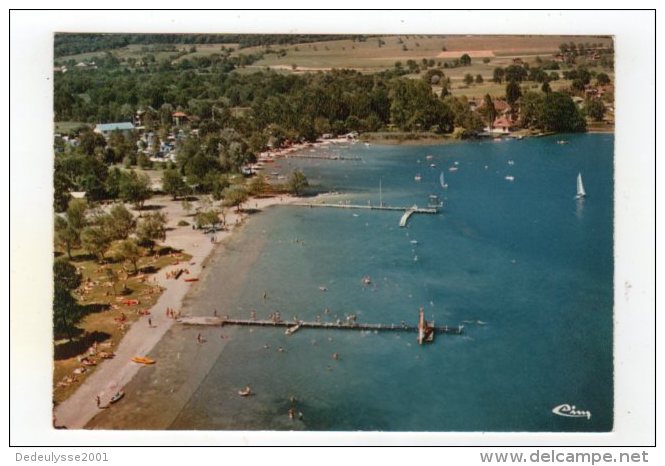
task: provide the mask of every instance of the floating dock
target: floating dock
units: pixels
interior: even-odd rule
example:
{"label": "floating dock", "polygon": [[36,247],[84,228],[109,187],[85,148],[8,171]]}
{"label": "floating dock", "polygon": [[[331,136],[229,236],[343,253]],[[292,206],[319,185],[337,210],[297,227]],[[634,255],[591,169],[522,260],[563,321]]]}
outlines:
{"label": "floating dock", "polygon": [[[420,332],[420,327],[415,325],[397,324],[360,323],[347,321],[327,322],[293,320],[289,321],[283,320],[267,319],[263,320],[257,319],[236,319],[217,317],[201,317],[194,316],[190,317],[183,317],[177,320],[178,324],[197,326],[214,326],[221,327],[230,325],[239,326],[286,328],[291,334],[300,329],[327,329],[377,331],[395,331],[416,332]],[[461,335],[465,326],[446,326],[430,327],[434,333]]]}

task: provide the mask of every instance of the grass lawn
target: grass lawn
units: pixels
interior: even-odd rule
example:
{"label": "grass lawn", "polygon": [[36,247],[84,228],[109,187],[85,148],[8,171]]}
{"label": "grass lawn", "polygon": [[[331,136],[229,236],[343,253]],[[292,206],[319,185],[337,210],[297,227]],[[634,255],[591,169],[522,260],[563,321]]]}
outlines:
{"label": "grass lawn", "polygon": [[[140,318],[140,312],[150,309],[160,296],[162,289],[151,280],[154,273],[166,266],[190,260],[191,256],[183,253],[171,252],[170,248],[155,248],[156,255],[147,255],[138,260],[139,274],[132,274],[133,266],[111,261],[103,265],[94,260],[84,250],[74,250],[72,262],[83,276],[82,285],[72,294],[83,308],[85,315],[76,326],[82,333],[71,340],[58,336],[54,346],[53,395],[55,403],[61,402],[73,393],[89,374],[94,372],[95,366],[88,366],[85,373],[74,376],[74,370],[82,367],[78,357],[84,354],[93,343],[97,342],[99,351],[113,353],[130,324]],[[111,269],[119,276],[114,288],[106,273],[105,268]],[[139,305],[127,305],[122,303],[129,299],[139,300]],[[115,320],[120,318],[123,313],[127,319],[124,325]],[[67,378],[74,381],[67,383],[61,383]],[[128,291],[122,293],[124,286]]]}
{"label": "grass lawn", "polygon": [[87,126],[91,126],[90,124],[82,122],[68,121],[54,122],[54,132],[57,133],[66,134],[75,129],[83,125]]}

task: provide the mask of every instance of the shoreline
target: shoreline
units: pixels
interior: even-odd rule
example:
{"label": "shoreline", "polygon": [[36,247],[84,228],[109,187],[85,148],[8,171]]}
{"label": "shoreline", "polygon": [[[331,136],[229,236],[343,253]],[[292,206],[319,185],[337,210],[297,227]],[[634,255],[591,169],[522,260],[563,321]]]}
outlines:
{"label": "shoreline", "polygon": [[[150,310],[151,326],[145,316],[134,322],[118,345],[113,359],[105,360],[78,388],[73,394],[54,408],[54,424],[72,429],[83,429],[102,409],[96,405],[96,397],[100,396],[101,408],[109,407],[111,397],[131,381],[137,374],[142,366],[131,361],[131,357],[148,355],[162,339],[176,321],[165,314],[166,307],[179,311],[196,282],[168,279],[166,274],[184,265],[180,264],[165,267],[151,277],[151,281],[163,288],[163,292]],[[178,221],[186,215],[179,201],[174,201],[167,197],[155,197],[145,205],[161,205],[169,218],[168,225],[170,229],[163,244],[190,254],[191,258],[186,265],[192,277],[198,277],[219,248],[217,247],[233,234],[251,216],[245,212],[230,211],[227,215],[227,230],[217,232],[214,244],[208,235],[199,230],[194,230],[189,226],[177,226]],[[266,198],[251,198],[244,204],[247,209],[255,209],[259,211],[275,205],[286,205],[300,201],[301,197],[285,195]]]}

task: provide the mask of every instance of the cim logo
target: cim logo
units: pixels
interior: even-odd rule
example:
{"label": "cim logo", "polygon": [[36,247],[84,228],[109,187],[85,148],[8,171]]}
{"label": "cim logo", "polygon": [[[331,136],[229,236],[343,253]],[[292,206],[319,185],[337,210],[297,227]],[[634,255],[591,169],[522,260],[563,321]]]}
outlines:
{"label": "cim logo", "polygon": [[578,418],[585,418],[590,420],[591,416],[590,411],[581,410],[577,409],[575,405],[561,404],[552,409],[552,412],[557,415],[565,417]]}

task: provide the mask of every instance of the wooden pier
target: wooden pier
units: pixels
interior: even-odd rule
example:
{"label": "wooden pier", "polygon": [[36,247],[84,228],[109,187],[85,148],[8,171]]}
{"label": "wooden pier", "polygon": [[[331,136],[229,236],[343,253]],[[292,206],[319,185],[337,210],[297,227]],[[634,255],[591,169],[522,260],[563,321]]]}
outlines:
{"label": "wooden pier", "polygon": [[329,155],[325,154],[321,155],[307,154],[287,154],[286,158],[311,159],[326,160],[330,160],[335,161],[339,160],[346,161],[344,160],[353,161],[361,161],[363,158],[356,156]]}
{"label": "wooden pier", "polygon": [[399,211],[404,213],[400,220],[399,225],[401,227],[405,227],[413,214],[438,214],[439,210],[435,207],[421,208],[416,205],[409,207],[378,205],[366,204],[368,205],[350,204],[315,203],[293,203],[294,206],[306,207],[350,209],[376,210],[391,211]]}
{"label": "wooden pier", "polygon": [[[284,320],[268,319],[264,320],[258,319],[236,319],[217,317],[201,317],[194,316],[190,317],[182,317],[176,321],[182,325],[205,326],[214,326],[221,327],[229,325],[240,326],[284,328],[291,334],[300,329],[326,329],[349,330],[374,331],[393,331],[416,332],[420,331],[417,325],[395,324],[358,323],[354,321],[348,321],[326,322],[294,320],[288,321]],[[464,326],[438,326],[432,327],[435,333],[462,335]]]}

